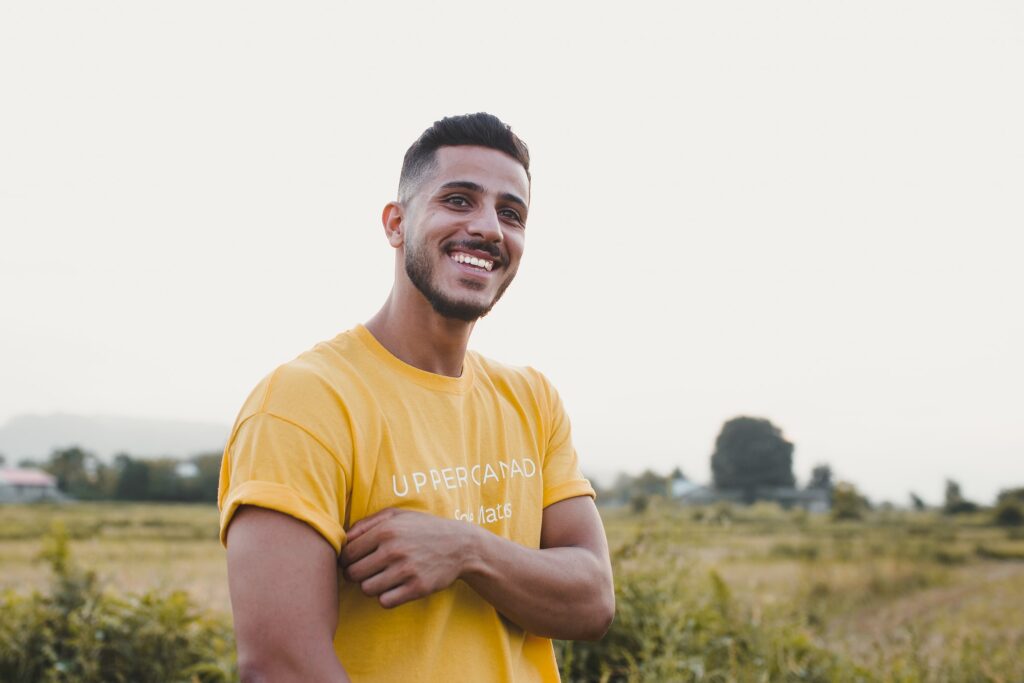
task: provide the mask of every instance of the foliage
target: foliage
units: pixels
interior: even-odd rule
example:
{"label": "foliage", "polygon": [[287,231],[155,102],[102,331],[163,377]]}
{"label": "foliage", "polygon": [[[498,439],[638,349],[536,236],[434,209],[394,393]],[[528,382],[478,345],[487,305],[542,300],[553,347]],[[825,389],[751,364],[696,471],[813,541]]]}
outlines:
{"label": "foliage", "polygon": [[171,458],[139,459],[125,453],[115,456],[113,465],[106,465],[93,454],[78,447],[54,450],[42,468],[54,475],[60,490],[78,500],[110,500],[184,502],[212,502],[216,501],[221,453],[205,453],[183,460]]}
{"label": "foliage", "polygon": [[793,444],[783,438],[781,430],[766,419],[747,417],[738,417],[726,422],[716,440],[714,453],[710,456],[714,483],[717,488],[743,490],[749,501],[753,501],[757,487],[793,487],[795,483],[792,467]]}
{"label": "foliage", "polygon": [[198,683],[233,680],[237,677],[233,660],[234,650],[230,624],[224,619],[201,614],[185,593],[149,593],[138,596],[113,596],[101,590],[95,574],[78,568],[70,556],[67,532],[57,524],[41,556],[50,566],[54,578],[49,594],[22,596],[9,592],[0,597],[0,680],[13,682],[54,682],[187,681]]}
{"label": "foliage", "polygon": [[797,624],[767,626],[734,598],[729,587],[718,573],[711,571],[701,581],[685,575],[667,576],[644,572],[627,573],[619,578],[616,592],[617,617],[609,633],[598,643],[558,642],[561,675],[565,681],[671,681],[763,680],[814,681],[857,680],[858,668],[814,643],[811,634]]}
{"label": "foliage", "polygon": [[[1024,680],[1024,662],[1015,656],[1024,646],[1024,630],[1016,616],[1024,590],[1024,570],[988,574],[992,559],[1007,559],[1024,550],[1018,542],[988,543],[976,551],[960,537],[988,539],[992,532],[972,521],[893,510],[883,514],[861,506],[862,519],[835,525],[812,515],[795,528],[792,515],[768,505],[735,508],[725,526],[706,508],[674,508],[662,505],[656,514],[606,516],[616,581],[617,617],[605,639],[595,643],[555,643],[564,681],[812,681],[920,683]],[[902,611],[915,616],[907,622],[897,616]],[[701,557],[717,557],[709,567]],[[987,576],[1007,577],[993,584]]]}
{"label": "foliage", "polygon": [[[1024,623],[1024,528],[994,529],[987,516],[862,509],[862,518],[833,525],[828,516],[789,511],[773,504],[685,507],[652,496],[648,509],[635,515],[626,506],[603,510],[616,581],[617,617],[608,636],[596,643],[556,643],[565,681],[700,681],[938,683],[949,681],[1024,681]],[[234,680],[228,619],[200,615],[182,595],[177,612],[168,592],[153,593],[149,609],[144,596],[116,595],[100,590],[95,578],[88,589],[58,590],[57,581],[40,596],[3,594],[3,586],[23,588],[29,562],[52,519],[64,521],[77,561],[87,561],[102,575],[148,579],[153,587],[186,574],[188,590],[221,615],[230,610],[223,586],[223,553],[216,536],[217,510],[212,506],[77,502],[69,505],[9,506],[0,517],[0,681]],[[194,674],[159,673],[156,662],[173,660],[162,642],[195,654]],[[64,576],[84,576],[51,542],[48,563]],[[65,663],[65,672],[24,668],[37,660]],[[69,614],[66,645],[57,640],[62,603]],[[123,669],[96,673],[86,665],[113,661]],[[87,578],[69,582],[89,586]]]}
{"label": "foliage", "polygon": [[1016,543],[1011,541],[1002,543],[992,542],[978,544],[975,549],[976,554],[980,557],[995,560],[1018,561],[1024,560],[1024,543]]}
{"label": "foliage", "polygon": [[846,482],[839,482],[833,490],[831,515],[834,520],[854,520],[861,519],[868,508],[868,502],[857,490],[853,484]]}
{"label": "foliage", "polygon": [[925,503],[923,499],[914,492],[909,492],[909,497],[912,509],[916,511],[923,511],[927,509],[927,505]]}
{"label": "foliage", "polygon": [[950,479],[946,481],[945,500],[943,510],[945,514],[961,514],[975,512],[978,508],[976,503],[966,500],[962,495],[959,483]]}
{"label": "foliage", "polygon": [[1007,489],[1000,492],[997,498],[997,505],[1006,501],[1014,501],[1021,504],[1024,504],[1024,487],[1018,487],[1020,488]]}
{"label": "foliage", "polygon": [[650,502],[649,496],[642,494],[635,494],[630,501],[631,510],[636,514],[642,514],[648,509]]}
{"label": "foliage", "polygon": [[1015,527],[1024,526],[1024,504],[1015,499],[1007,497],[1001,500],[997,506],[994,513],[994,519],[995,523],[1001,526],[1006,526]]}
{"label": "foliage", "polygon": [[830,466],[826,464],[821,464],[816,466],[812,470],[810,480],[807,485],[807,489],[815,489],[827,491],[831,493],[834,487],[833,480],[833,473]]}
{"label": "foliage", "polygon": [[635,477],[622,473],[618,476],[610,490],[606,492],[606,501],[614,501],[620,503],[628,503],[634,510],[643,511],[652,496],[658,496],[665,497],[669,495],[670,479],[649,469]]}
{"label": "foliage", "polygon": [[94,454],[85,451],[78,447],[74,447],[56,451],[51,454],[49,462],[43,468],[57,479],[57,486],[61,491],[77,498],[86,499],[94,499],[102,496],[104,485],[107,481],[105,469]]}
{"label": "foliage", "polygon": [[1000,526],[1015,527],[1024,526],[1024,487],[1002,490],[998,495],[996,506],[993,516],[994,522]]}

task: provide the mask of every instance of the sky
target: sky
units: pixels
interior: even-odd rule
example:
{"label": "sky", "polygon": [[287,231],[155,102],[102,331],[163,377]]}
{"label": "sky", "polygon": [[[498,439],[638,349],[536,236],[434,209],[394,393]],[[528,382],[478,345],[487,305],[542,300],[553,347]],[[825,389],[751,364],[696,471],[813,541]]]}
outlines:
{"label": "sky", "polygon": [[966,495],[989,503],[999,489],[1024,484],[1024,267],[1024,5],[1013,2],[890,2],[520,3],[6,2],[0,9],[0,421],[18,414],[59,412],[232,422],[250,388],[275,366],[373,315],[389,291],[393,259],[379,221],[383,205],[394,197],[402,154],[423,129],[444,115],[490,110],[509,123],[531,148],[533,187],[524,263],[501,303],[476,328],[471,347],[496,359],[538,367],[554,381],[567,405],[584,470],[598,476],[680,466],[691,479],[709,481],[709,456],[723,421],[742,414],[769,418],[795,443],[794,468],[801,482],[821,462],[874,498],[906,503],[908,490],[939,503],[947,476],[959,480]]}

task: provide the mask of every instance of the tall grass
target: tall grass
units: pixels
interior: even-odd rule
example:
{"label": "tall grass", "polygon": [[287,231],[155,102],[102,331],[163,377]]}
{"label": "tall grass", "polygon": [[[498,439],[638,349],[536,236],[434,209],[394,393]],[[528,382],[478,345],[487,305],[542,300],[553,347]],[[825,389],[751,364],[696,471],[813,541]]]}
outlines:
{"label": "tall grass", "polygon": [[[1024,682],[1024,536],[1020,529],[995,526],[982,517],[949,518],[940,515],[887,512],[843,522],[769,506],[680,508],[655,499],[644,510],[604,510],[616,582],[617,616],[607,636],[598,643],[555,643],[565,681],[695,681],[941,683],[952,681]],[[214,601],[208,613],[194,602],[214,593],[198,579],[199,565],[223,565],[223,552],[216,540],[216,510],[196,507],[77,505],[49,508],[5,508],[0,527],[0,575],[27,575],[26,558],[36,552],[49,570],[50,584],[32,593],[0,592],[0,681],[237,681],[226,595]],[[73,545],[77,556],[108,573],[145,550],[153,588],[134,593],[106,590],[96,574],[80,566],[68,549]],[[160,589],[157,565],[171,551],[189,573],[189,593]],[[223,583],[223,574],[203,571],[206,584]],[[38,536],[56,519],[59,527],[41,543]]]}
{"label": "tall grass", "polygon": [[115,595],[101,590],[95,574],[77,566],[70,555],[67,531],[58,523],[48,540],[40,559],[49,564],[53,577],[49,592],[22,596],[8,590],[0,599],[0,680],[12,682],[61,682],[92,683],[148,681],[181,681],[209,683],[236,680],[233,640],[229,623],[222,616],[203,614],[184,592]]}

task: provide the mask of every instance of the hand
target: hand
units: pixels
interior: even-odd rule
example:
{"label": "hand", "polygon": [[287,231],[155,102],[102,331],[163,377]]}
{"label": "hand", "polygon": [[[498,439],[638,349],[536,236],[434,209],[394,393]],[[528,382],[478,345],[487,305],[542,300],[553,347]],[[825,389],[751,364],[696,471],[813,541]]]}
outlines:
{"label": "hand", "polygon": [[359,521],[349,529],[346,542],[339,559],[346,579],[358,583],[366,596],[376,596],[383,607],[390,608],[421,598],[450,586],[461,574],[474,527],[467,523],[414,511],[387,508]]}

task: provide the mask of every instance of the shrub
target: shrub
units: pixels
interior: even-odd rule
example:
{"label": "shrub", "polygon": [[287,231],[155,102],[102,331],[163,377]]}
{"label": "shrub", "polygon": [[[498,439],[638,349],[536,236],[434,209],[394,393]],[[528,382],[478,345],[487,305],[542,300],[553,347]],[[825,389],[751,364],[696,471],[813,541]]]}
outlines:
{"label": "shrub", "polygon": [[234,648],[230,623],[201,613],[183,592],[116,597],[100,590],[95,574],[76,567],[70,555],[66,530],[57,526],[40,558],[49,563],[54,577],[49,594],[22,596],[9,592],[0,597],[0,680],[13,682],[60,682],[185,681],[199,683],[235,680]]}
{"label": "shrub", "polygon": [[650,502],[650,496],[643,494],[637,494],[631,497],[630,503],[631,509],[634,514],[643,514],[648,509]]}
{"label": "shrub", "polygon": [[990,543],[976,545],[975,552],[979,557],[994,560],[1004,560],[1015,561],[1024,560],[1024,546],[1010,542],[1002,544]]}
{"label": "shrub", "polygon": [[995,510],[994,517],[995,523],[1001,526],[1011,527],[1024,525],[1024,504],[1021,503],[1014,499],[1007,497],[1000,501]]}
{"label": "shrub", "polygon": [[808,543],[801,544],[777,543],[770,548],[769,553],[771,557],[788,558],[809,561],[813,561],[818,559],[820,555],[820,548],[816,545]]}
{"label": "shrub", "polygon": [[868,506],[865,498],[861,496],[853,485],[845,482],[839,482],[833,490],[831,515],[833,520],[860,520]]}
{"label": "shrub", "polygon": [[618,579],[616,620],[603,640],[598,642],[556,642],[562,676],[564,681],[724,681],[728,680],[829,681],[865,680],[866,673],[839,656],[816,645],[807,631],[793,623],[766,623],[734,599],[728,586],[713,570],[704,581],[689,582],[685,579],[647,574],[627,575]]}

